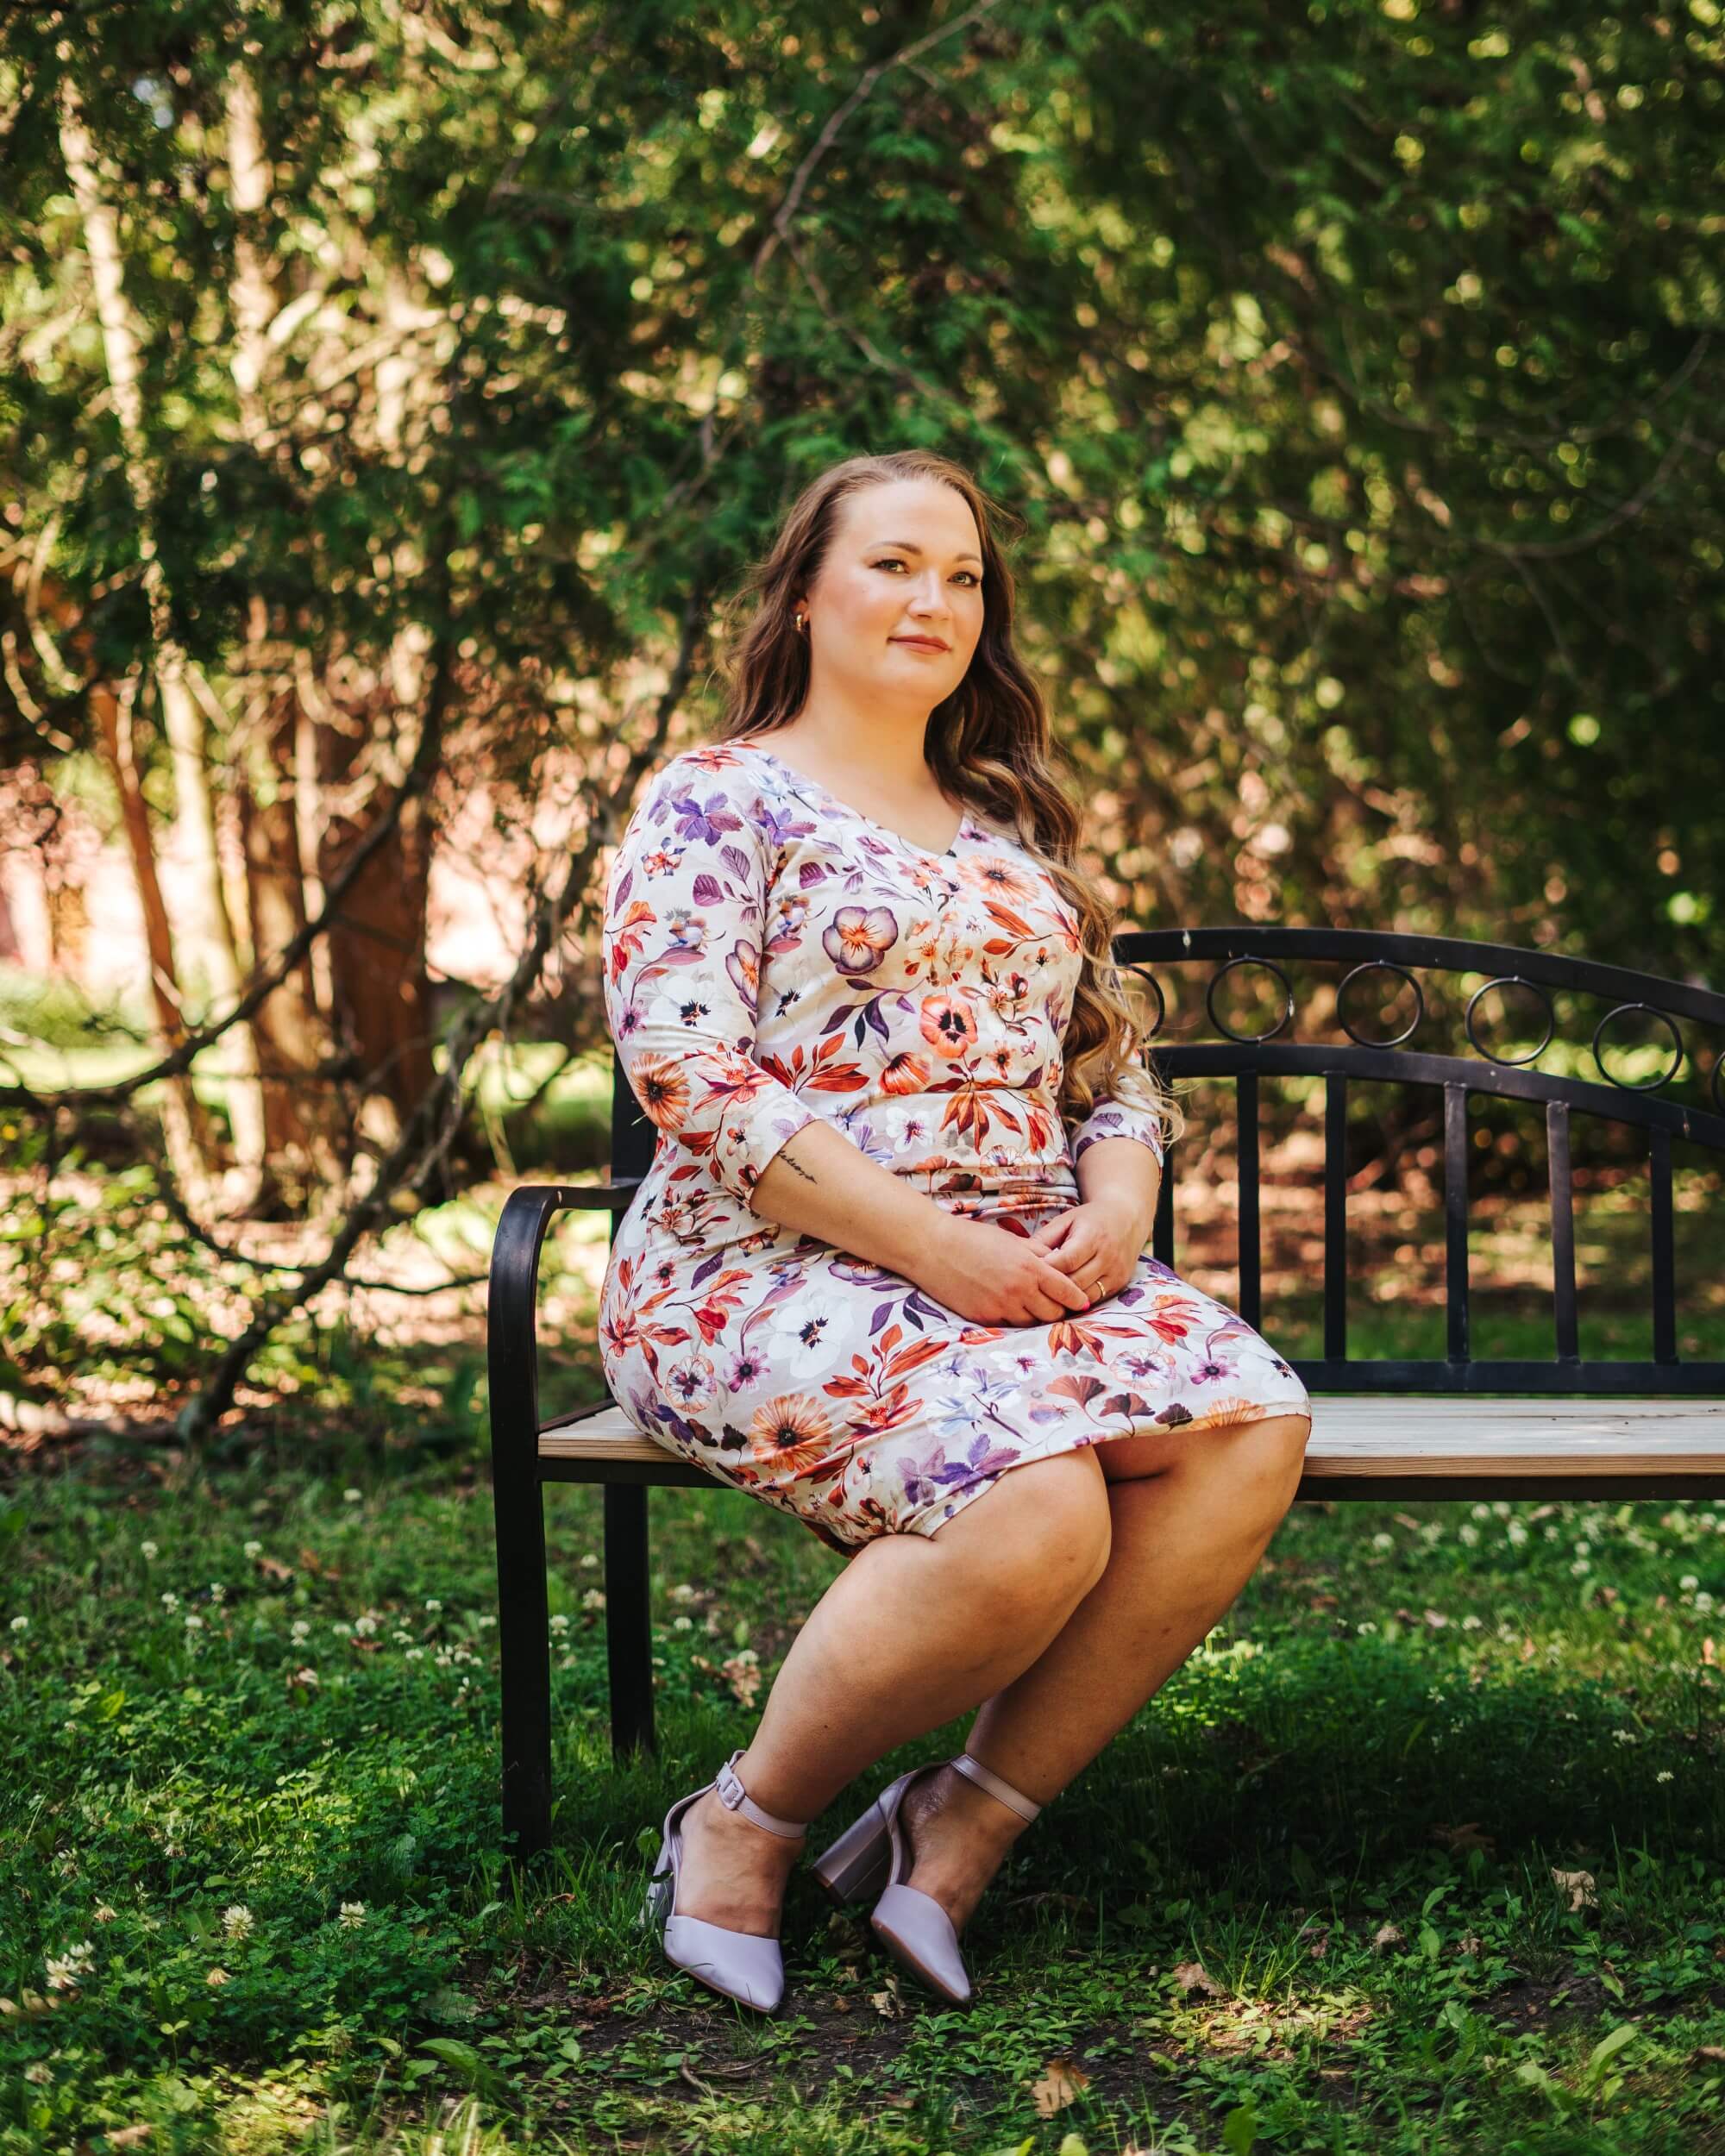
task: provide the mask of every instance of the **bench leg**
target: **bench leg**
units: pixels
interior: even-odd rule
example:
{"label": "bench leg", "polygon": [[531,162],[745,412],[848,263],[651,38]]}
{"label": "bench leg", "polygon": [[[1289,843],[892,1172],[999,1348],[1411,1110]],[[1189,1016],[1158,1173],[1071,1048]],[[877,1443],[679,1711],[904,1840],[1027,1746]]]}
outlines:
{"label": "bench leg", "polygon": [[650,1653],[650,1598],[648,1526],[648,1489],[646,1486],[608,1482],[605,1489],[605,1565],[608,1668],[614,1759],[638,1749],[656,1752]]}
{"label": "bench leg", "polygon": [[500,1445],[494,1451],[501,1697],[502,1814],[505,1838],[514,1837],[518,1854],[524,1858],[545,1847],[550,1840],[550,1659],[543,1483],[518,1448]]}

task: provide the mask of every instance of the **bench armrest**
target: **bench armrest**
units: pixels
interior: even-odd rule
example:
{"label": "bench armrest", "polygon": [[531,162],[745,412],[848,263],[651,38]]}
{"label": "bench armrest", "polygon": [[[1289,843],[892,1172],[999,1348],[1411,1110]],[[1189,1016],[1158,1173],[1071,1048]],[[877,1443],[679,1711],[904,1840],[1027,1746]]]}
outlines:
{"label": "bench armrest", "polygon": [[541,1250],[551,1219],[560,1211],[571,1209],[624,1211],[638,1187],[639,1178],[595,1185],[524,1185],[511,1191],[502,1209],[491,1251],[487,1300],[487,1371],[492,1440],[494,1457],[501,1445],[520,1450],[524,1462],[536,1457],[538,1415],[536,1354],[536,1287]]}

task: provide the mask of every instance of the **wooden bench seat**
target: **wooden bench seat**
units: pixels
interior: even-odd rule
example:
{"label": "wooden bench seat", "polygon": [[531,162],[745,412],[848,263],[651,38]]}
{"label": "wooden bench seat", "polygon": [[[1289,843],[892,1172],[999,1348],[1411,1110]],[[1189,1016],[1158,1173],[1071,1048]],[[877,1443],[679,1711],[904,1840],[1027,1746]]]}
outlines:
{"label": "wooden bench seat", "polygon": [[[1725,1402],[1641,1396],[1607,1400],[1359,1395],[1314,1397],[1314,1425],[1296,1499],[1440,1499],[1458,1496],[1725,1497]],[[559,1417],[541,1428],[538,1451],[543,1480],[639,1482],[676,1488],[718,1484],[636,1430],[614,1402]]]}

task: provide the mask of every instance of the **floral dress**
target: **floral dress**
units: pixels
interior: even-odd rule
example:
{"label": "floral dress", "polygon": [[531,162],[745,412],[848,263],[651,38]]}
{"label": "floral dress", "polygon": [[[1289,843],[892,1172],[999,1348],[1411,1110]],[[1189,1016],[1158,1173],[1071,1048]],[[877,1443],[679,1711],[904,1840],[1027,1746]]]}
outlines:
{"label": "floral dress", "polygon": [[1081,1201],[1075,1163],[1091,1144],[1125,1136],[1162,1153],[1157,1119],[1135,1104],[1102,1100],[1069,1136],[1058,1110],[1062,1037],[1082,968],[1077,919],[1044,868],[1013,838],[967,814],[952,846],[938,855],[904,840],[752,741],[692,748],[662,764],[637,803],[607,878],[601,936],[611,1038],[656,1134],[656,1154],[613,1238],[602,1291],[599,1354],[612,1396],[643,1432],[678,1457],[800,1519],[829,1546],[848,1554],[884,1532],[932,1533],[1012,1467],[1158,1426],[1192,1432],[1310,1410],[1308,1393],[1288,1363],[1239,1317],[1146,1254],[1113,1295],[1052,1321],[989,1326],[959,1313],[901,1275],[754,1211],[750,1193],[784,1142],[818,1117],[948,1211],[1023,1234]]}

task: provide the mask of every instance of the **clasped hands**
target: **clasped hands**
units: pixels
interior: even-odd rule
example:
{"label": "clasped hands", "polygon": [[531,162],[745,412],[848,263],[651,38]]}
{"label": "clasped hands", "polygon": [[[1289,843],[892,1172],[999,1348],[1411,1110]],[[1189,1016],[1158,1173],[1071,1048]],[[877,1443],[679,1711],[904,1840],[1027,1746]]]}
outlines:
{"label": "clasped hands", "polygon": [[1026,1237],[988,1223],[951,1216],[936,1242],[920,1284],[952,1308],[980,1323],[1015,1324],[1045,1322],[1085,1310],[1126,1284],[1148,1238],[1151,1224],[1140,1202],[1124,1195],[1101,1194],[1068,1207]]}

